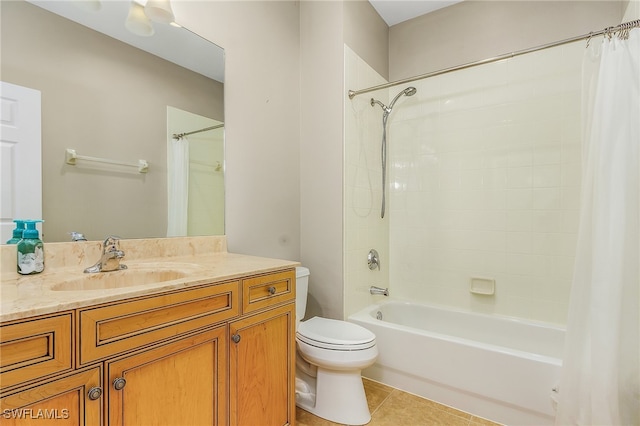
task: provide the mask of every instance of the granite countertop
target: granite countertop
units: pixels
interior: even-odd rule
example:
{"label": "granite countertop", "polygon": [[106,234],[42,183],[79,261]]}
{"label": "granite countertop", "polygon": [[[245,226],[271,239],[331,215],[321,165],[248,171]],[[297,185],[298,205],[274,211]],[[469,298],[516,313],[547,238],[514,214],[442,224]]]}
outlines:
{"label": "granite countertop", "polygon": [[[265,273],[297,266],[299,262],[230,253],[226,252],[226,240],[222,237],[186,237],[146,240],[121,240],[121,249],[126,252],[122,263],[128,266],[127,270],[89,274],[83,273],[84,268],[90,266],[99,258],[100,242],[45,244],[45,271],[41,274],[21,276],[15,272],[15,264],[11,258],[15,253],[15,247],[2,246],[2,278],[0,282],[0,321],[7,321],[148,295],[209,283],[226,281],[248,275]],[[135,275],[142,277],[148,275],[149,284],[114,286],[119,280],[125,282]],[[158,276],[165,281],[153,282]],[[87,258],[94,261],[87,264]],[[86,285],[82,288],[83,280]]]}

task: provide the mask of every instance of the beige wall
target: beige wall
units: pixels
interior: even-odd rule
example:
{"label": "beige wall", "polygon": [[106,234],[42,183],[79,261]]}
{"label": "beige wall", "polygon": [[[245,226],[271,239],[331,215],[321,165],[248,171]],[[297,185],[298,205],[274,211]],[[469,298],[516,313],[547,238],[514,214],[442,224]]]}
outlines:
{"label": "beige wall", "polygon": [[300,144],[301,186],[300,200],[301,206],[301,262],[311,270],[307,316],[318,315],[341,319],[343,304],[343,218],[342,214],[343,192],[342,170],[343,160],[343,117],[342,102],[343,50],[344,34],[343,30],[344,12],[341,2],[325,2],[303,1],[301,5],[300,20],[301,94],[302,103]]}
{"label": "beige wall", "polygon": [[357,52],[362,59],[381,76],[387,80],[389,76],[389,28],[382,18],[378,14],[376,10],[372,7],[368,0],[352,0],[344,2],[344,43],[350,47],[353,51]]}
{"label": "beige wall", "polygon": [[297,2],[277,1],[173,1],[173,7],[177,21],[191,30],[223,47],[225,51],[225,65],[226,213],[226,229],[229,250],[233,252],[296,260],[300,255],[300,108],[299,7]]}
{"label": "beige wall", "polygon": [[389,74],[392,81],[504,54],[584,34],[618,24],[621,20],[624,12],[623,3],[618,1],[481,1],[466,1],[454,5],[391,27],[389,38]]}
{"label": "beige wall", "polygon": [[336,318],[344,318],[344,275],[345,261],[344,238],[344,178],[343,173],[344,159],[343,106],[347,89],[344,84],[345,61],[344,54],[344,45],[349,44],[383,73],[387,73],[384,65],[387,48],[386,37],[388,29],[368,2],[302,1],[300,5],[301,115],[300,139],[301,155],[300,159],[301,169],[300,201],[301,209],[301,260],[311,271],[307,317],[314,315]]}
{"label": "beige wall", "polygon": [[[24,2],[2,2],[2,48],[1,77],[4,81],[40,90],[42,98],[43,217],[45,221],[43,237],[45,241],[69,241],[69,231],[83,232],[89,239],[101,239],[110,234],[116,234],[126,238],[166,236],[166,152],[167,104],[213,118],[223,119],[223,85]],[[134,169],[116,169],[95,164],[71,166],[65,164],[65,148],[75,148],[78,154],[134,162],[141,158],[149,162],[151,171],[143,176]]]}

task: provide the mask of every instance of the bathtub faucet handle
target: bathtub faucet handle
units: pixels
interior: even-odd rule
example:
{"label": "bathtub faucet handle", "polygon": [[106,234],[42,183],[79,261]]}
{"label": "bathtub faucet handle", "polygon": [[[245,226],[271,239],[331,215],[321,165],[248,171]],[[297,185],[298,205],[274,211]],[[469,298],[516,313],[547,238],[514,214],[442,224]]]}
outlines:
{"label": "bathtub faucet handle", "polygon": [[371,249],[368,254],[367,260],[369,269],[371,270],[375,270],[376,268],[380,271],[380,260],[378,252],[374,249]]}
{"label": "bathtub faucet handle", "polygon": [[388,288],[382,288],[375,286],[371,286],[370,289],[370,293],[373,295],[378,295],[389,296],[389,292]]}

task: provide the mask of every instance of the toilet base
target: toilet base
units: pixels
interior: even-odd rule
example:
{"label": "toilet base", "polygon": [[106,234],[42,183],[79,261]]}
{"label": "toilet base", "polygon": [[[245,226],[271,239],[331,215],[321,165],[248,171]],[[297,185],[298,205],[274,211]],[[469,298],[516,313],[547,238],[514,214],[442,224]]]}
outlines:
{"label": "toilet base", "polygon": [[368,423],[371,419],[361,376],[361,370],[341,371],[329,370],[318,367],[315,379],[297,368],[296,375],[296,405],[301,408],[317,416],[333,422],[349,425],[363,425]]}

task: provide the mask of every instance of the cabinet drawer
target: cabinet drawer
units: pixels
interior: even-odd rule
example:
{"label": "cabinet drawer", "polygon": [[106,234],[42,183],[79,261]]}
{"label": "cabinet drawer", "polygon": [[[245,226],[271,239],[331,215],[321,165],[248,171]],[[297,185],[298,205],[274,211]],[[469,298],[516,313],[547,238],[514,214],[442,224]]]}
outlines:
{"label": "cabinet drawer", "polygon": [[145,346],[235,317],[239,314],[238,301],[239,281],[234,281],[165,294],[98,307],[80,310],[77,318],[79,335],[78,350],[79,365],[82,365],[120,353]]}
{"label": "cabinet drawer", "polygon": [[22,383],[41,378],[73,369],[72,331],[73,317],[72,311],[54,316],[37,318],[3,325],[0,326],[0,382],[3,389]]}
{"label": "cabinet drawer", "polygon": [[295,270],[287,270],[287,271],[254,277],[243,280],[243,313],[251,312],[295,299]]}

